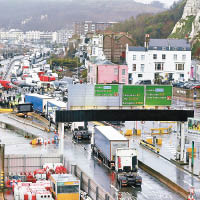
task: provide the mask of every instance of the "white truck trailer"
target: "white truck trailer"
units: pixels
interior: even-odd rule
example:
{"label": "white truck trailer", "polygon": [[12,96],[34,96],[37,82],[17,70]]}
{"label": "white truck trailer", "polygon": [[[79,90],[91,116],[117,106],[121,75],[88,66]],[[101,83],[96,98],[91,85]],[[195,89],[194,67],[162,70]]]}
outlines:
{"label": "white truck trailer", "polygon": [[129,140],[126,138],[115,129],[111,126],[95,126],[94,130],[92,149],[93,154],[99,159],[107,166],[112,169],[116,171],[117,175],[117,179],[119,183],[120,186],[124,186],[133,185],[140,186],[142,182],[141,178],[138,174],[137,150],[129,148]]}

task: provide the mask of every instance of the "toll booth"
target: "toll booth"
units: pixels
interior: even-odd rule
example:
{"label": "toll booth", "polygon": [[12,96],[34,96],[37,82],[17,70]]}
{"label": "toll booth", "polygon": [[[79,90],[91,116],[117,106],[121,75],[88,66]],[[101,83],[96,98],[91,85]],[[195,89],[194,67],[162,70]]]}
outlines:
{"label": "toll booth", "polygon": [[50,178],[51,186],[51,188],[50,189],[54,198],[54,199],[59,200],[80,200],[80,180],[75,177],[74,175],[70,174],[52,174]]}

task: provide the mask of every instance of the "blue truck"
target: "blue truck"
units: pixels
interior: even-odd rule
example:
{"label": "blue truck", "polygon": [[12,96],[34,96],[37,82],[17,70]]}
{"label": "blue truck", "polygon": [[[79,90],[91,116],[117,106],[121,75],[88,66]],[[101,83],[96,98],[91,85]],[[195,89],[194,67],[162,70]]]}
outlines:
{"label": "blue truck", "polygon": [[45,115],[46,105],[47,107],[47,101],[53,98],[48,96],[36,94],[28,94],[26,95],[25,96],[25,103],[32,103],[33,105],[33,110],[38,113]]}

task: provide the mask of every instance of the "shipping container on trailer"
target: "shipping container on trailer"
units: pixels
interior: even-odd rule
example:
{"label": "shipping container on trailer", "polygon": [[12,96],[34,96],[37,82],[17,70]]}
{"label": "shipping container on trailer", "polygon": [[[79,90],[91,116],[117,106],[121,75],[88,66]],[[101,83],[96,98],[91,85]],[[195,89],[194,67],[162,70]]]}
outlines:
{"label": "shipping container on trailer", "polygon": [[46,95],[32,94],[28,94],[26,95],[25,96],[25,103],[32,103],[33,105],[33,110],[36,112],[42,113],[44,114],[45,113],[46,105],[48,100],[53,99],[53,97],[45,96]]}
{"label": "shipping container on trailer", "polygon": [[115,164],[114,165],[115,161],[116,149],[121,148],[129,148],[129,140],[126,138],[115,129],[111,126],[96,126],[94,129],[93,152],[102,158],[105,164],[106,164],[110,167],[113,168]]}

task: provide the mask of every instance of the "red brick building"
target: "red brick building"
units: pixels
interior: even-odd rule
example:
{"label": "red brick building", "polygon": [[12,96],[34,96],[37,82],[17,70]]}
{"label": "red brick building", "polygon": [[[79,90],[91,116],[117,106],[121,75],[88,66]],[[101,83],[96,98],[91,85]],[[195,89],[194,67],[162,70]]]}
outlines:
{"label": "red brick building", "polygon": [[107,60],[108,60],[114,63],[121,63],[125,62],[126,46],[126,44],[130,45],[134,45],[134,41],[132,40],[131,36],[125,33],[120,33],[106,32],[108,33],[104,33],[103,48],[104,54]]}

